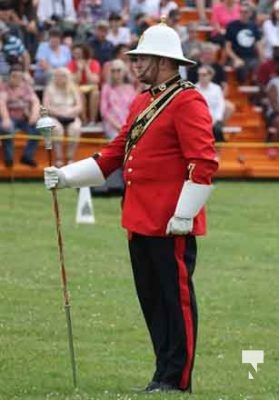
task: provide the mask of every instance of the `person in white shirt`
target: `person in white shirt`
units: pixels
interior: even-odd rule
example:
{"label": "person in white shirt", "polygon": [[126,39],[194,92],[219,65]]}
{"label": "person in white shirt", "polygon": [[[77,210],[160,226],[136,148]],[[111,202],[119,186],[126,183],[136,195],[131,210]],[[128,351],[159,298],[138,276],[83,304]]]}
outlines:
{"label": "person in white shirt", "polygon": [[115,13],[111,13],[109,17],[109,30],[106,39],[110,41],[114,46],[118,46],[120,44],[124,44],[129,46],[131,43],[131,35],[130,30],[127,26],[122,26],[122,18],[120,14]]}
{"label": "person in white shirt", "polygon": [[273,10],[271,14],[271,17],[264,22],[262,27],[263,35],[263,42],[264,44],[263,49],[264,55],[266,59],[270,59],[272,58],[273,46],[279,44],[279,0],[276,0],[273,6]]}
{"label": "person in white shirt", "polygon": [[178,4],[175,1],[171,0],[161,0],[160,3],[160,17],[167,17],[170,11],[178,8]]}
{"label": "person in white shirt", "polygon": [[224,141],[223,133],[222,131],[224,118],[225,104],[225,100],[223,92],[221,86],[211,81],[214,75],[214,71],[212,67],[208,65],[203,65],[198,70],[198,81],[196,87],[206,100],[209,108],[213,123],[213,130],[216,142],[220,142]]}
{"label": "person in white shirt", "polygon": [[40,27],[46,26],[51,27],[55,25],[60,21],[66,21],[70,22],[75,23],[77,19],[76,16],[76,12],[74,6],[74,0],[40,0],[38,4],[37,15]]}

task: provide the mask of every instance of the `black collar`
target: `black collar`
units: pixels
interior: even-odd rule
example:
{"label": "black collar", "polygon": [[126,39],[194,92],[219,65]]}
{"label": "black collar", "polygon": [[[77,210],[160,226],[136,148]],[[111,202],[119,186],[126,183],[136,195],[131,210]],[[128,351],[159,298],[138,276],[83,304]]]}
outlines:
{"label": "black collar", "polygon": [[178,74],[175,75],[175,76],[164,82],[156,86],[149,89],[150,94],[153,96],[157,95],[158,93],[163,92],[169,87],[173,84],[181,79],[180,75]]}

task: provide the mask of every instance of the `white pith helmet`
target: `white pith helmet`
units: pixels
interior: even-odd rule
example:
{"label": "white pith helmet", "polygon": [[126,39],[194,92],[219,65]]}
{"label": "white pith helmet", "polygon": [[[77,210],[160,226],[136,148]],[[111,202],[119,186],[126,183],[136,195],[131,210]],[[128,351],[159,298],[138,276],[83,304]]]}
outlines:
{"label": "white pith helmet", "polygon": [[144,31],[139,40],[137,47],[133,50],[127,52],[126,54],[133,56],[134,55],[151,55],[164,57],[176,60],[181,64],[196,64],[196,62],[192,60],[185,58],[183,54],[180,37],[174,29],[168,26],[164,23],[160,23],[150,27]]}

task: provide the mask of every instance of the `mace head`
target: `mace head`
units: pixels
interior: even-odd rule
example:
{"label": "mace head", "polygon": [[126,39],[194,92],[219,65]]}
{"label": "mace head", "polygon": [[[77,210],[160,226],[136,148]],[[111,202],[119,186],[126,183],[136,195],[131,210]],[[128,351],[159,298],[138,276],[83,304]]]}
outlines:
{"label": "mace head", "polygon": [[45,148],[47,149],[51,149],[52,147],[51,137],[52,131],[55,125],[53,119],[49,117],[47,109],[41,105],[40,110],[40,117],[38,121],[37,120],[36,128],[44,138],[45,140]]}

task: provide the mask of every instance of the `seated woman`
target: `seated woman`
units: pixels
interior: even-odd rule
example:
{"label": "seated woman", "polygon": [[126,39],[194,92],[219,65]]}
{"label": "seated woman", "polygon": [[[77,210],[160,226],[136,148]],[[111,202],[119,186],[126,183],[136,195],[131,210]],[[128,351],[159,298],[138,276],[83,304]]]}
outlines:
{"label": "seated woman", "polygon": [[101,72],[101,66],[98,60],[92,57],[92,52],[90,47],[85,44],[74,44],[72,51],[72,58],[67,67],[72,73],[76,82],[79,86],[82,93],[83,106],[82,115],[82,119],[83,123],[88,123],[92,124],[96,123],[99,109],[99,99],[100,95],[99,88]]}
{"label": "seated woman", "polygon": [[210,114],[212,118],[213,124],[213,131],[215,138],[216,142],[223,142],[224,140],[222,129],[223,127],[225,107],[225,100],[223,92],[221,86],[213,82],[212,81],[214,75],[214,71],[212,67],[207,65],[202,65],[198,70],[198,82],[196,86],[199,91],[204,97],[208,105]]}
{"label": "seated woman", "polygon": [[111,70],[111,64],[115,59],[119,59],[123,61],[125,65],[126,69],[125,70],[125,81],[126,83],[130,83],[134,86],[137,91],[137,92],[141,92],[143,90],[143,86],[137,78],[134,71],[132,63],[128,54],[127,53],[131,48],[125,44],[121,44],[117,46],[116,46],[114,50],[114,54],[112,60],[105,63],[102,68],[102,77],[101,79],[102,83],[107,82],[110,80]]}
{"label": "seated woman", "polygon": [[68,142],[66,158],[68,163],[70,163],[74,160],[80,134],[81,130],[81,119],[79,118],[82,108],[82,103],[80,91],[74,81],[70,71],[66,68],[62,67],[55,70],[52,77],[43,94],[43,104],[47,109],[51,117],[53,117],[55,125],[54,131],[54,135],[56,138],[54,141],[54,149],[56,158],[55,165],[59,167],[64,164],[63,148],[62,141],[64,132],[67,132],[70,140]]}
{"label": "seated woman", "polygon": [[[101,104],[100,108],[105,134],[109,139],[113,139],[118,134],[128,115],[130,106],[136,94],[136,90],[133,84],[125,82],[125,78],[127,69],[125,62],[119,59],[115,59],[110,64],[110,68],[107,82],[103,83],[101,91]],[[123,188],[122,170],[119,169],[111,174],[104,185],[98,188],[95,188],[94,191],[100,193],[115,190],[122,190]]]}
{"label": "seated woman", "polygon": [[107,82],[103,83],[101,94],[101,114],[106,136],[112,140],[118,133],[121,127],[124,123],[128,114],[129,108],[136,94],[136,91],[133,85],[125,82],[126,68],[127,68],[123,60],[115,59],[110,64],[110,75]]}

